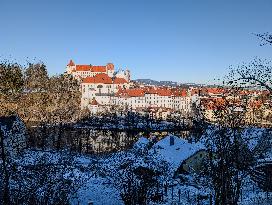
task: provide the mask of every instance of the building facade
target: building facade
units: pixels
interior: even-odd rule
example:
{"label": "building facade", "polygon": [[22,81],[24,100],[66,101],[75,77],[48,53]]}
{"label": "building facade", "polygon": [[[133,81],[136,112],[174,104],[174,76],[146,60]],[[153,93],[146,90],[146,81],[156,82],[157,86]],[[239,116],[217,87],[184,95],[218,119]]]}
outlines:
{"label": "building facade", "polygon": [[[130,72],[128,69],[115,71],[115,67],[111,62],[104,66],[84,65],[77,65],[71,59],[66,68],[66,73],[71,75],[80,82],[80,90],[82,94],[81,101],[81,109],[89,108],[87,109],[93,108],[93,104],[94,100],[98,104],[94,106],[116,106],[136,110],[148,108],[160,108],[160,112],[167,113],[173,111],[171,110],[186,112],[190,112],[192,102],[189,90],[171,87],[141,86],[140,86],[130,81]],[[102,110],[97,108],[96,110]]]}

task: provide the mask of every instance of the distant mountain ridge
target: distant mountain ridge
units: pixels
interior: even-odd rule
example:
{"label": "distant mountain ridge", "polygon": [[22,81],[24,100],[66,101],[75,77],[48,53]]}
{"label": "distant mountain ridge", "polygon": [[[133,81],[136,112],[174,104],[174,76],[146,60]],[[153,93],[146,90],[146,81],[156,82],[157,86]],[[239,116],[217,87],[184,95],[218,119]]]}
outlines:
{"label": "distant mountain ridge", "polygon": [[192,86],[202,86],[202,84],[190,83],[180,83],[172,81],[160,81],[149,79],[134,79],[136,80],[132,80],[135,82],[146,85],[161,86],[187,86],[185,87]]}

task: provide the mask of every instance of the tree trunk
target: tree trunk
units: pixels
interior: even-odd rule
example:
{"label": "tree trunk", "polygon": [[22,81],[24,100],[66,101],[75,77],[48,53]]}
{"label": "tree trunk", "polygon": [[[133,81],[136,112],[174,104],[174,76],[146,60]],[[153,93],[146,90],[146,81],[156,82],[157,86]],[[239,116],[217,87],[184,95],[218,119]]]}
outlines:
{"label": "tree trunk", "polygon": [[3,194],[3,204],[10,204],[10,198],[9,181],[9,174],[7,168],[7,157],[5,152],[4,141],[4,133],[3,135],[1,128],[0,130],[0,138],[1,154],[1,158],[3,162],[3,168],[4,178],[3,189],[4,187]]}

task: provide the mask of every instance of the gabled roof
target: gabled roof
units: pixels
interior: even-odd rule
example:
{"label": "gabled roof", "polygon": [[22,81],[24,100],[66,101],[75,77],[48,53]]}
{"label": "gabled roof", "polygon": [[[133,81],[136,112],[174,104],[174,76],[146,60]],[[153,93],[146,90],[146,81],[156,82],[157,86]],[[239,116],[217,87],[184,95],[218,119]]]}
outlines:
{"label": "gabled roof", "polygon": [[100,73],[94,76],[95,80],[95,84],[96,83],[111,84],[112,83],[112,79],[106,74],[104,73]]}
{"label": "gabled roof", "polygon": [[103,73],[98,73],[100,74],[97,74],[93,77],[87,77],[83,79],[82,83],[93,83],[108,84],[112,84],[112,80],[107,74]]}
{"label": "gabled roof", "polygon": [[93,83],[110,84],[123,84],[128,82],[123,78],[115,78],[114,80],[105,73],[99,73],[97,74],[93,77],[91,77],[89,76],[83,79],[82,83]]}
{"label": "gabled roof", "polygon": [[68,66],[75,66],[75,62],[74,64],[73,60],[70,60],[68,64]]}
{"label": "gabled roof", "polygon": [[104,73],[100,73],[98,74],[95,76],[94,77],[95,79],[95,83],[99,83],[110,84],[112,83],[112,79],[106,74]]}
{"label": "gabled roof", "polygon": [[95,98],[93,98],[90,104],[93,105],[98,105],[98,103]]}
{"label": "gabled roof", "polygon": [[[149,153],[154,155],[158,160],[162,160],[166,161],[171,164],[171,165],[173,169],[177,169],[183,161],[187,159],[199,151],[205,149],[204,145],[200,143],[190,143],[186,140],[173,135],[169,135],[159,141],[155,144],[153,146],[149,151]],[[174,143],[172,146],[170,143],[171,139]]]}
{"label": "gabled roof", "polygon": [[116,77],[115,79],[114,77],[113,83],[116,84],[123,84],[128,83],[124,78],[120,78]]}

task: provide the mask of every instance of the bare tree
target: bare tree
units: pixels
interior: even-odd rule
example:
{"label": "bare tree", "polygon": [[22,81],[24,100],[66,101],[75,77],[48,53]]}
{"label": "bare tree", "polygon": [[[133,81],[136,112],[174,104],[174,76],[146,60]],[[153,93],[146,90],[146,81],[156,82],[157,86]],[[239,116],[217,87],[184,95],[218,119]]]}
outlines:
{"label": "bare tree", "polygon": [[241,65],[235,67],[233,66],[230,67],[230,72],[226,79],[226,83],[227,87],[228,85],[238,87],[252,87],[256,88],[257,87],[261,88],[262,87],[269,91],[271,96],[272,92],[272,66],[270,61],[256,58],[254,60],[249,63],[245,63]]}
{"label": "bare tree", "polygon": [[269,131],[263,132],[263,135],[258,137],[258,144],[253,150],[249,146],[249,141],[252,136],[257,137],[254,133],[254,129],[250,129],[252,122],[249,118],[248,114],[251,109],[251,102],[255,100],[255,96],[251,94],[263,88],[267,90],[268,94],[268,99],[271,99],[272,88],[271,87],[271,67],[269,63],[265,63],[259,59],[255,59],[251,63],[236,67],[232,67],[231,71],[223,88],[224,92],[220,98],[209,99],[206,101],[202,101],[202,115],[205,121],[211,122],[206,132],[207,145],[209,152],[209,159],[207,164],[208,172],[214,192],[214,196],[215,204],[238,204],[243,181],[245,176],[250,174],[254,168],[259,157],[271,146],[270,142],[271,138]]}
{"label": "bare tree", "polygon": [[25,71],[25,88],[27,91],[34,92],[44,91],[47,89],[49,77],[47,71],[45,64],[41,63],[33,64],[34,63],[29,63],[29,65],[27,69]]}
{"label": "bare tree", "polygon": [[272,45],[272,34],[271,34],[268,32],[264,33],[258,34],[253,34],[256,36],[261,40],[261,45],[265,45],[267,44]]}

